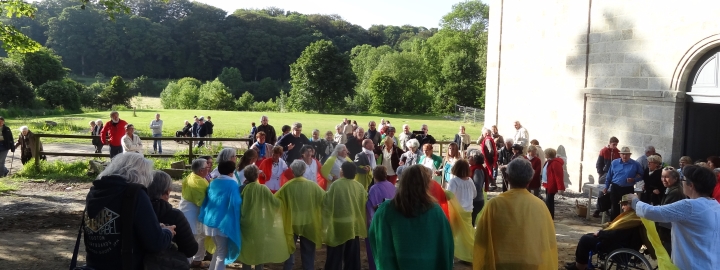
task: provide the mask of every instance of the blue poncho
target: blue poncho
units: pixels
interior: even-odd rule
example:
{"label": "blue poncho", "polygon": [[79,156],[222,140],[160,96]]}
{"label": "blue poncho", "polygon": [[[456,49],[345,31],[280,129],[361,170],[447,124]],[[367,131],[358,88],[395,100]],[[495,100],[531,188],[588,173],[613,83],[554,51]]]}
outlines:
{"label": "blue poncho", "polygon": [[228,237],[228,254],[225,260],[225,264],[233,263],[239,255],[240,251],[241,237],[240,232],[241,202],[242,200],[239,191],[239,186],[235,180],[226,176],[221,176],[210,183],[207,191],[207,195],[204,200],[200,209],[198,220],[207,227],[216,228]]}

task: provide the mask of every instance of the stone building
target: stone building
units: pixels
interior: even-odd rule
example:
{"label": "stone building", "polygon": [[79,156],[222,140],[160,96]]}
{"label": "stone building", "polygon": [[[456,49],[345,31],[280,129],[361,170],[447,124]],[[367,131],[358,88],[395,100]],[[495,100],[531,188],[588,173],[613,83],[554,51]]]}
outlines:
{"label": "stone building", "polygon": [[654,145],[666,163],[677,165],[680,156],[689,155],[695,160],[720,154],[720,90],[719,83],[720,21],[715,18],[720,12],[720,1],[692,0],[677,2],[641,0],[549,0],[530,1],[491,0],[487,64],[486,125],[498,124],[501,134],[511,137],[514,132],[513,121],[518,120],[528,129],[531,139],[538,139],[544,148],[562,146],[566,153],[571,190],[579,190],[579,183],[588,181],[589,176],[597,177],[595,166],[599,151],[612,135],[618,137],[622,146],[631,146],[634,159],[643,154],[644,145]]}

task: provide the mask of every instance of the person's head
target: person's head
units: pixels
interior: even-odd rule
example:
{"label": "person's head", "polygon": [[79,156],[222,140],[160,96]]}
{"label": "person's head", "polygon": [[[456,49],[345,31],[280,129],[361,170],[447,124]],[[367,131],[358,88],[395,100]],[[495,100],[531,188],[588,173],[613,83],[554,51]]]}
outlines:
{"label": "person's head", "polygon": [[3,126],[5,121],[4,117],[0,116],[0,126]]}
{"label": "person's head", "polygon": [[463,179],[471,176],[470,173],[469,164],[466,160],[462,159],[457,160],[451,169],[451,173],[456,176]]}
{"label": "person's head", "polygon": [[212,156],[207,155],[201,156],[198,158],[206,160],[207,166],[210,169],[214,168],[213,167],[213,160]]}
{"label": "person's head", "polygon": [[376,122],[374,121],[370,121],[368,125],[369,130],[372,131],[376,130]]}
{"label": "person's head", "polygon": [[26,126],[21,126],[19,129],[19,130],[23,136],[26,136],[29,132],[29,128]]}
{"label": "person's head", "polygon": [[531,164],[528,160],[522,158],[518,158],[511,161],[507,166],[506,170],[508,177],[508,182],[511,188],[526,188],[534,174]]}
{"label": "person's head", "polygon": [[381,119],[381,124],[384,124],[382,125],[386,124],[386,122],[384,118]]}
{"label": "person's head", "polygon": [[423,145],[423,151],[424,155],[429,157],[432,156],[433,152],[433,145],[428,143]]}
{"label": "person's head", "polygon": [[348,118],[344,118],[343,121],[343,123],[348,123]]}
{"label": "person's head", "polygon": [[377,183],[384,181],[387,181],[387,169],[386,167],[382,165],[378,165],[373,171],[372,173],[374,182]]}
{"label": "person's head", "polygon": [[660,156],[656,155],[652,155],[647,158],[649,171],[654,171],[660,169],[662,164],[662,159]]}
{"label": "person's head", "polygon": [[387,136],[383,139],[383,143],[386,149],[392,149],[394,144],[394,142],[393,137]]}
{"label": "person's head", "polygon": [[421,127],[421,132],[422,130],[423,134],[427,135],[429,132],[428,126],[425,124],[424,123]]}
{"label": "person's head", "polygon": [[459,134],[465,134],[466,130],[465,132],[465,126],[460,126],[459,129]]}
{"label": "person's head", "polygon": [[556,157],[557,155],[557,151],[553,148],[548,148],[544,150],[545,158],[548,159],[552,159]]}
{"label": "person's head", "polygon": [[281,129],[282,133],[282,135],[284,135],[290,133],[291,127],[288,125],[283,125]]}
{"label": "person's head", "polygon": [[538,151],[537,147],[534,145],[530,145],[528,148],[528,155],[533,157],[537,157],[538,155],[537,151]]}
{"label": "person's head", "polygon": [[310,162],[312,159],[314,155],[314,150],[313,146],[309,145],[310,144],[304,144],[300,150],[300,153],[303,160],[305,160],[305,162]]}
{"label": "person's head", "polygon": [[225,161],[231,161],[236,162],[237,160],[237,153],[236,149],[232,148],[223,148],[219,153],[216,160],[218,164]]}
{"label": "person's head", "polygon": [[106,176],[119,176],[125,179],[127,183],[133,183],[140,184],[146,187],[149,185],[152,179],[153,169],[153,162],[144,158],[142,154],[131,152],[127,152],[119,154],[113,158],[109,165],[98,175],[97,179],[99,180]]}
{"label": "person's head", "polygon": [[513,147],[514,141],[511,139],[507,139],[503,142],[505,143],[505,148],[509,150],[512,149],[512,145]]}
{"label": "person's head", "polygon": [[679,166],[681,169],[688,165],[692,164],[692,159],[688,156],[682,156],[679,161]]}
{"label": "person's head", "polygon": [[355,131],[355,138],[359,140],[362,140],[364,137],[364,129],[362,127],[358,127]]}
{"label": "person's head", "polygon": [[307,166],[305,162],[301,160],[295,160],[289,166],[295,178],[296,177],[301,177],[305,173],[306,169]]}
{"label": "person's head", "polygon": [[646,146],[645,149],[645,155],[649,157],[650,156],[656,154],[656,150],[655,150],[654,146],[649,145],[651,146]]}
{"label": "person's head", "polygon": [[185,120],[184,123],[186,126],[191,124],[189,122],[188,120],[187,120]]}
{"label": "person's head", "polygon": [[489,137],[487,136],[491,136],[491,130],[487,128],[482,128],[481,132],[482,136]]}
{"label": "person's head", "polygon": [[343,128],[340,124],[339,124],[335,126],[335,129],[338,134],[342,134]]}
{"label": "person's head", "polygon": [[498,129],[496,125],[492,125],[491,130],[492,128],[492,133],[498,133]]}
{"label": "person's head", "polygon": [[400,177],[400,184],[397,190],[396,195],[392,202],[396,209],[402,214],[407,217],[413,217],[423,213],[433,207],[436,201],[429,193],[430,183],[432,176],[430,170],[423,166],[418,164],[405,169]]}
{"label": "person's head", "polygon": [[261,125],[265,126],[268,125],[269,119],[267,116],[263,115],[262,117],[261,115],[260,121]]}
{"label": "person's head", "polygon": [[374,144],[372,140],[370,139],[365,139],[362,141],[362,145],[364,149],[369,150],[373,150],[374,148]]}
{"label": "person's head", "polygon": [[318,129],[314,129],[312,132],[312,137],[313,141],[316,141],[320,139],[320,131]]}
{"label": "person's head", "polygon": [[515,121],[514,124],[514,128],[515,126],[516,130],[521,128],[522,126],[520,122],[519,121]]}
{"label": "person's head", "polygon": [[133,124],[128,124],[125,126],[126,134],[129,135],[133,135],[135,130]]}
{"label": "person's head", "polygon": [[210,168],[212,168],[207,165],[207,160],[200,158],[193,160],[191,164],[191,169],[193,173],[201,177],[205,178],[209,172]]}
{"label": "person's head", "polygon": [[96,126],[96,122],[94,121],[89,121],[89,124],[91,127],[95,127]]}
{"label": "person's head", "polygon": [[692,199],[703,197],[711,197],[715,187],[717,184],[717,180],[715,174],[711,169],[692,165],[688,165],[683,170],[684,179],[683,184],[684,182],[683,190],[685,195]]}
{"label": "person's head", "polygon": [[621,161],[624,162],[628,162],[629,159],[630,161],[631,154],[632,154],[629,147],[625,146],[624,147],[623,146],[619,152],[619,153],[621,157]]}
{"label": "person's head", "polygon": [[158,112],[155,116],[156,121],[157,120],[160,120],[160,115]]}
{"label": "person's head", "polygon": [[356,125],[357,127],[357,122],[358,121],[354,120],[352,121],[353,125]]}
{"label": "person's head", "polygon": [[356,164],[352,162],[347,161],[343,163],[342,162],[340,174],[343,178],[350,179],[354,179],[357,173],[357,166]]}
{"label": "person's head", "polygon": [[390,121],[388,119],[386,122],[386,125],[390,125]]}
{"label": "person's head", "polygon": [[258,153],[254,150],[252,149],[248,149],[242,156],[237,166],[237,170],[239,171],[246,167],[247,166],[253,164],[257,161],[258,157]]}
{"label": "person's head", "polygon": [[283,147],[279,146],[274,146],[272,150],[272,156],[273,162],[278,162],[280,158],[283,155],[284,151]]}
{"label": "person's head", "polygon": [[457,158],[459,155],[459,148],[457,143],[453,142],[451,142],[448,146],[447,150],[447,154],[446,152],[448,158]]}
{"label": "person's head", "polygon": [[247,166],[243,168],[243,173],[247,182],[255,182],[258,178],[259,173],[259,169],[256,165],[252,164]]}
{"label": "person's head", "polygon": [[333,141],[333,136],[335,135],[331,132],[333,131],[327,131],[325,134],[325,140],[328,141]]}
{"label": "person's head", "polygon": [[[211,121],[211,116],[207,116],[207,121]],[[254,123],[253,122],[253,124],[254,124]]]}
{"label": "person's head", "polygon": [[518,154],[522,154],[523,150],[523,146],[522,146],[518,144],[514,144],[512,147],[512,150],[513,154],[517,155]]}
{"label": "person's head", "polygon": [[348,151],[345,145],[343,144],[339,144],[337,145],[336,145],[331,155],[331,156],[335,156],[343,159],[347,157],[348,153]]}
{"label": "person's head", "polygon": [[396,131],[395,127],[389,126],[387,129],[386,133],[386,137],[392,137],[390,138],[394,137]]}
{"label": "person's head", "polygon": [[634,211],[630,205],[632,202],[632,194],[626,194],[624,195],[623,195],[620,202],[618,203],[620,204],[623,211],[624,212]]}
{"label": "person's head", "polygon": [[256,126],[256,123],[255,122],[251,122],[251,126],[254,127]]}
{"label": "person's head", "polygon": [[204,125],[205,121],[205,119],[202,115],[198,120],[198,124],[200,125]]}
{"label": "person's head", "polygon": [[716,156],[712,156],[707,158],[707,164],[709,168],[713,170],[719,167],[720,167],[720,157]]}
{"label": "person's head", "polygon": [[95,121],[95,122],[97,126],[102,126],[103,125],[102,120],[98,119]]}
{"label": "person's head", "polygon": [[153,175],[152,181],[147,188],[147,193],[151,200],[163,200],[168,201],[171,190],[172,179],[171,179],[170,175],[164,172],[159,170],[154,170]]}
{"label": "person's head", "polygon": [[232,176],[234,172],[236,167],[236,163],[233,161],[224,161],[218,163],[218,172],[220,175],[231,176]]}
{"label": "person's head", "polygon": [[472,154],[468,160],[469,164],[472,165],[480,165],[484,164],[484,157],[481,153],[477,152],[473,154]]}
{"label": "person's head", "polygon": [[613,136],[613,137],[610,138],[609,142],[608,147],[612,149],[617,149],[619,142],[618,138],[617,138]]}
{"label": "person's head", "polygon": [[416,139],[411,139],[406,142],[406,147],[412,151],[412,152],[416,152],[420,146],[419,141]]}
{"label": "person's head", "polygon": [[405,124],[401,127],[403,128],[403,132],[407,134],[410,133],[410,129],[408,124]]}
{"label": "person's head", "polygon": [[266,133],[264,131],[260,131],[255,135],[256,139],[260,144],[264,144],[266,140]]}
{"label": "person's head", "polygon": [[116,111],[112,111],[110,114],[110,118],[115,122],[117,122],[119,119],[119,113]]}
{"label": "person's head", "polygon": [[668,167],[662,169],[662,171],[661,178],[662,182],[665,187],[670,187],[676,185],[676,184],[680,178],[680,174],[672,167]]}

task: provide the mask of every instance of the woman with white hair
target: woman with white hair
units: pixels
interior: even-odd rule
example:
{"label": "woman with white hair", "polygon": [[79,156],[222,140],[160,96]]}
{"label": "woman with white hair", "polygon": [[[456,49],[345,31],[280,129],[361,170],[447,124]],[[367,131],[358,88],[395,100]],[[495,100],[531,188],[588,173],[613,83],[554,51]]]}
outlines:
{"label": "woman with white hair", "polygon": [[404,168],[406,168],[417,164],[419,159],[423,154],[422,150],[418,147],[420,147],[419,141],[416,139],[411,139],[406,142],[405,146],[407,147],[408,151],[401,155],[399,165],[396,172],[397,175],[400,176]]}
{"label": "woman with white hair", "polygon": [[[121,153],[116,156],[105,170],[99,174],[87,196],[86,203],[86,210],[84,216],[85,249],[87,253],[86,260],[87,266],[96,269],[143,269],[144,255],[148,253],[160,252],[169,246],[175,233],[174,225],[166,226],[159,223],[148,196],[144,189],[148,187],[153,178],[153,163],[138,153]],[[122,241],[124,231],[133,230],[134,240],[131,253],[121,254],[122,245],[116,244]],[[132,267],[122,267],[129,263]]]}
{"label": "woman with white hair", "polygon": [[[32,154],[34,149],[32,142],[34,138],[34,134],[31,132],[27,126],[23,126],[19,128],[20,134],[17,142],[15,145],[16,149],[19,145],[21,148],[21,161],[24,166],[29,160],[33,158]],[[43,147],[41,142],[39,142],[39,151],[43,151]]]}
{"label": "woman with white hair", "polygon": [[329,157],[322,166],[321,171],[322,175],[328,180],[332,182],[340,178],[340,173],[341,165],[345,162],[353,162],[348,156],[348,150],[344,144],[338,144],[334,149],[334,150]]}
{"label": "woman with white hair", "polygon": [[[237,153],[236,149],[232,148],[225,148],[220,151],[215,162],[218,164],[225,161],[230,161],[237,162]],[[210,175],[212,179],[216,178],[220,176],[220,172],[219,174],[218,169],[217,166],[210,174]]]}
{"label": "woman with white hair", "polygon": [[93,136],[92,140],[92,144],[95,148],[95,153],[101,153],[102,143],[100,139],[100,133],[102,129],[101,126],[102,122],[100,120],[100,126],[99,126],[97,121],[89,121],[89,126],[90,126],[89,130],[91,134],[91,136]]}

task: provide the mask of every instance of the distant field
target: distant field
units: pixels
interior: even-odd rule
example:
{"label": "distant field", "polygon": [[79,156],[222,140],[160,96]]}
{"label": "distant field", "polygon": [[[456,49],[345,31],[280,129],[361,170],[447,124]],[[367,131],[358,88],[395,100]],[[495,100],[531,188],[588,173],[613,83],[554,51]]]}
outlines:
{"label": "distant field", "polygon": [[161,103],[161,99],[157,97],[146,97],[143,96],[139,97],[133,97],[131,100],[131,105],[133,106],[137,106],[138,109],[148,109],[146,110],[155,109],[163,109],[163,107]]}
{"label": "distant field", "polygon": [[[155,113],[160,113],[165,125],[163,132],[164,136],[174,136],[175,131],[182,128],[184,120],[192,120],[194,115],[201,116],[211,116],[215,127],[215,137],[243,137],[249,134],[251,121],[259,124],[260,116],[266,115],[279,134],[282,125],[290,125],[294,122],[301,122],[303,126],[303,133],[309,137],[313,129],[318,129],[323,133],[329,130],[334,131],[334,127],[345,117],[356,120],[360,126],[366,128],[369,121],[374,120],[378,122],[383,118],[390,121],[392,125],[399,129],[405,124],[409,124],[412,130],[419,130],[422,124],[429,125],[430,134],[439,140],[452,140],[462,123],[435,116],[413,115],[343,115],[294,113],[217,111],[201,110],[170,110],[159,109],[155,110],[137,110],[137,116],[133,116],[133,111],[120,111],[120,117],[126,121],[135,124],[139,133],[144,136],[149,134],[149,123],[154,117]],[[29,126],[35,133],[76,134],[87,134],[88,122],[92,120],[101,119],[105,122],[109,120],[109,112],[93,112],[56,117],[47,117],[20,119],[7,119],[6,124],[12,128],[15,134],[18,127],[25,125]],[[467,131],[474,139],[480,135],[481,124],[465,124]],[[58,123],[58,127],[50,128],[45,125],[45,121],[54,121]],[[144,98],[143,101],[152,99]]]}

